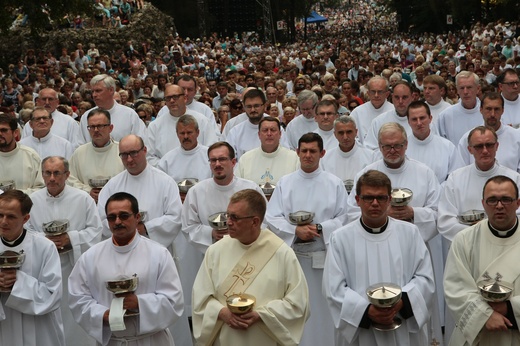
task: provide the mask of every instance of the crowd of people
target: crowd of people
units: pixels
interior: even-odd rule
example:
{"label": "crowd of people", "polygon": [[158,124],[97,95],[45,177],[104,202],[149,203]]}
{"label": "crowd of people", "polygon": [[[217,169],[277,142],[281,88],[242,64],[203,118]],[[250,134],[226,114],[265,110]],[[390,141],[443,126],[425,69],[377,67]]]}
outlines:
{"label": "crowd of people", "polygon": [[[61,55],[32,49],[0,74],[0,190],[0,257],[24,252],[25,260],[20,266],[0,269],[0,345],[191,345],[193,341],[201,345],[447,345],[518,345],[517,266],[511,265],[516,257],[520,175],[520,25],[511,22],[475,23],[471,28],[445,34],[410,35],[396,32],[395,16],[361,1],[350,11],[326,10],[329,22],[320,28],[309,28],[307,41],[284,45],[263,44],[254,32],[228,37],[183,38],[169,34],[160,50],[130,41],[114,52],[102,52],[91,42],[62,49]],[[481,282],[511,288],[512,297],[489,302],[478,292]],[[380,307],[373,299],[389,282],[401,295],[392,306]],[[105,288],[106,281],[131,280],[136,275],[138,287],[114,294]],[[255,307],[243,313],[233,311],[233,300],[239,307],[254,297]],[[51,233],[65,221],[67,232]]]}

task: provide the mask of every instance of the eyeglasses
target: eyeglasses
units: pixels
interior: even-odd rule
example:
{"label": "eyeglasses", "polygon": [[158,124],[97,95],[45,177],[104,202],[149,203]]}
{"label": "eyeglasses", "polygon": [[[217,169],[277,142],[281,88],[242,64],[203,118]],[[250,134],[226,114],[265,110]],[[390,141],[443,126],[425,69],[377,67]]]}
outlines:
{"label": "eyeglasses", "polygon": [[254,215],[250,216],[246,216],[240,217],[234,214],[229,213],[225,213],[224,216],[227,219],[231,220],[232,222],[236,222],[240,220],[246,219],[253,218],[256,216]]}
{"label": "eyeglasses", "polygon": [[112,124],[102,124],[98,125],[91,125],[87,126],[87,129],[90,130],[101,130],[110,126]]}
{"label": "eyeglasses", "polygon": [[488,150],[489,150],[495,147],[496,143],[497,142],[492,143],[485,143],[474,145],[471,147],[478,151],[482,151],[484,148],[484,147]]}
{"label": "eyeglasses", "polygon": [[510,86],[519,85],[520,85],[520,81],[518,80],[516,81],[506,82],[500,83],[502,84]]}
{"label": "eyeglasses", "polygon": [[321,112],[316,114],[319,116],[323,116],[322,117],[328,116],[326,117],[332,117],[337,115],[337,113],[333,112]]}
{"label": "eyeglasses", "polygon": [[36,122],[43,121],[47,121],[53,118],[50,116],[41,116],[43,117],[32,118],[31,121]]}
{"label": "eyeglasses", "polygon": [[258,109],[262,107],[265,104],[256,104],[252,105],[246,105],[245,108],[249,110],[254,109],[252,108],[257,109]]}
{"label": "eyeglasses", "polygon": [[388,201],[390,196],[388,195],[360,195],[359,197],[363,202],[367,203],[371,203],[375,200],[374,199],[379,203],[384,203]]}
{"label": "eyeglasses", "polygon": [[389,151],[393,149],[396,151],[403,149],[406,143],[407,142],[403,142],[403,143],[391,145],[380,145],[380,146],[383,150],[388,152]]}
{"label": "eyeglasses", "polygon": [[514,198],[510,197],[503,197],[499,198],[495,197],[490,197],[486,199],[485,202],[488,206],[497,206],[499,202],[503,205],[505,206],[507,205],[511,205],[515,200]]}
{"label": "eyeglasses", "polygon": [[179,97],[186,95],[184,94],[172,94],[174,95],[169,95],[164,97],[165,100],[168,101],[173,101],[171,100],[177,101],[181,98]]}
{"label": "eyeglasses", "polygon": [[128,152],[124,152],[119,154],[119,157],[124,160],[128,159],[129,156],[133,158],[135,158],[139,153],[141,151],[145,148],[144,147],[143,145],[139,150],[136,150]]}
{"label": "eyeglasses", "polygon": [[64,172],[58,171],[42,171],[42,175],[45,177],[51,177],[53,175],[57,178],[69,172],[67,171],[62,171]]}
{"label": "eyeglasses", "polygon": [[369,90],[368,92],[372,95],[381,95],[387,92],[387,90]]}
{"label": "eyeglasses", "polygon": [[223,163],[231,159],[228,157],[220,157],[218,158],[211,158],[207,161],[211,164],[216,164],[218,162],[222,164]]}
{"label": "eyeglasses", "polygon": [[132,213],[127,213],[123,212],[119,214],[110,214],[106,216],[108,222],[115,222],[117,219],[118,217],[121,221],[125,221],[127,220],[132,216],[136,214]]}
{"label": "eyeglasses", "polygon": [[231,107],[236,110],[241,110],[244,108],[240,105],[235,106]]}

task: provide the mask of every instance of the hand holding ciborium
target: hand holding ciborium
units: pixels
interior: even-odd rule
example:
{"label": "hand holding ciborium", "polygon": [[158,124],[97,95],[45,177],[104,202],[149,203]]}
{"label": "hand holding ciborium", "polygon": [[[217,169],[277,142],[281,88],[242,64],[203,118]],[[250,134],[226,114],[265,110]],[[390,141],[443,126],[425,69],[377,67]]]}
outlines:
{"label": "hand holding ciborium", "polygon": [[[389,309],[386,311],[382,311],[382,315],[387,314],[391,314],[395,313],[391,309],[398,304],[401,299],[402,291],[400,286],[390,283],[378,283],[367,288],[366,292],[369,302],[378,309]],[[390,331],[399,328],[402,322],[400,318],[395,315],[389,323],[379,323],[376,321],[372,321],[372,325],[376,330],[385,331]]]}
{"label": "hand holding ciborium", "polygon": [[0,190],[4,192],[11,190],[16,188],[15,183],[13,180],[9,180],[7,181],[1,181],[0,184]]}
{"label": "hand holding ciborium", "polygon": [[195,186],[198,182],[199,180],[195,178],[185,178],[178,182],[177,181],[177,185],[179,189],[181,200],[181,202],[184,202],[186,195],[191,187]]}
{"label": "hand holding ciborium", "polygon": [[70,242],[70,238],[68,237],[67,233],[69,229],[69,221],[65,219],[56,220],[49,222],[43,224],[42,226],[44,233],[48,239],[54,242],[60,254],[66,253],[72,250],[72,246]]}
{"label": "hand holding ciborium", "polygon": [[478,287],[481,295],[485,300],[491,303],[495,303],[502,302],[508,300],[512,293],[513,289],[513,284],[502,280],[502,276],[500,273],[496,273],[494,280],[486,271],[482,276],[484,279],[476,283]]}
{"label": "hand holding ciborium", "polygon": [[[116,298],[126,297],[131,295],[135,296],[134,293],[138,286],[139,280],[136,273],[132,276],[120,276],[114,280],[110,280],[106,282],[106,288],[116,296]],[[138,307],[136,304],[132,304],[131,299],[124,299],[123,307],[125,311],[124,316],[126,317],[131,316],[135,316],[139,314]]]}
{"label": "hand holding ciborium", "polygon": [[0,292],[11,292],[12,287],[16,281],[16,271],[21,267],[24,262],[25,258],[25,254],[23,250],[19,252],[8,250],[0,253]]}
{"label": "hand holding ciborium", "polygon": [[209,216],[208,219],[209,224],[213,229],[212,234],[212,238],[216,241],[220,240],[223,236],[228,234],[227,217],[227,213],[225,212],[219,212]]}

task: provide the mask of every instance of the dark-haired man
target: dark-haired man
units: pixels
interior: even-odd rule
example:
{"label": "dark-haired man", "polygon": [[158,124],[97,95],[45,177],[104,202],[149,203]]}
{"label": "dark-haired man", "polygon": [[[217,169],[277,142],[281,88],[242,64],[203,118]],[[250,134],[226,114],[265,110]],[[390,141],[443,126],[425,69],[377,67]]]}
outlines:
{"label": "dark-haired man", "polygon": [[52,345],[65,346],[65,341],[60,306],[60,301],[67,298],[62,296],[62,278],[59,255],[53,242],[23,228],[30,217],[30,212],[33,204],[29,196],[19,190],[10,190],[0,195],[0,252],[9,251],[19,252],[23,250],[25,257],[23,265],[18,269],[12,269],[3,268],[0,272],[0,290],[4,292],[0,297],[0,344],[20,346],[31,345]]}
{"label": "dark-haired man", "polygon": [[[69,304],[75,319],[98,344],[124,344],[169,346],[173,345],[173,339],[167,328],[175,322],[183,313],[183,295],[176,267],[170,254],[163,246],[140,235],[138,229],[141,218],[137,198],[125,192],[118,192],[108,198],[104,208],[112,236],[91,248],[80,257],[69,278]],[[135,273],[140,280],[135,291],[115,295],[105,287],[107,281],[124,277],[132,277]],[[124,310],[132,312],[132,316],[124,317]]]}
{"label": "dark-haired man", "polygon": [[[347,223],[347,194],[342,180],[330,173],[324,171],[320,166],[320,161],[325,154],[322,137],[315,133],[307,133],[300,137],[297,153],[300,159],[300,169],[281,178],[278,183],[268,204],[266,220],[271,230],[275,233],[294,249],[301,264],[308,282],[312,315],[305,329],[301,345],[315,345],[322,344],[331,345],[333,341],[333,325],[330,314],[327,310],[321,290],[324,260],[331,233]],[[290,224],[289,215],[299,211],[314,212],[314,217],[308,224],[302,225]]]}
{"label": "dark-haired man", "polygon": [[[428,326],[435,287],[433,273],[429,253],[416,225],[389,217],[388,212],[391,200],[392,183],[385,174],[376,170],[369,170],[358,178],[354,195],[357,203],[361,210],[361,217],[332,233],[324,271],[323,288],[335,328],[335,345],[428,345]],[[368,287],[383,282],[391,283],[403,289],[401,299],[390,308],[380,308],[369,302],[366,292]],[[404,320],[398,329],[382,332],[377,329],[377,325],[391,325],[396,317]]]}
{"label": "dark-haired man", "polygon": [[[505,176],[500,175],[487,179],[482,192],[482,208],[486,211],[487,218],[457,234],[454,238],[448,255],[444,282],[446,302],[458,325],[451,336],[450,344],[459,345],[479,345],[483,346],[502,345],[514,345],[520,343],[520,336],[518,332],[518,312],[520,308],[518,301],[518,290],[520,289],[519,266],[513,264],[518,262],[518,247],[520,243],[517,211],[520,205],[517,182]],[[496,278],[513,284],[513,293],[506,301],[496,302],[487,302],[480,293],[477,283],[488,278],[491,284]]]}
{"label": "dark-haired man", "polygon": [[[224,345],[298,345],[300,340],[308,314],[308,291],[305,277],[293,251],[278,237],[268,230],[261,228],[266,209],[265,197],[256,190],[244,189],[233,194],[226,209],[229,235],[209,247],[193,288],[194,308],[193,306],[194,336],[199,344],[210,345],[216,343]],[[253,295],[257,300],[252,311],[239,315],[231,312],[226,305],[227,298],[236,293],[245,293]],[[242,273],[238,281],[236,272]]]}

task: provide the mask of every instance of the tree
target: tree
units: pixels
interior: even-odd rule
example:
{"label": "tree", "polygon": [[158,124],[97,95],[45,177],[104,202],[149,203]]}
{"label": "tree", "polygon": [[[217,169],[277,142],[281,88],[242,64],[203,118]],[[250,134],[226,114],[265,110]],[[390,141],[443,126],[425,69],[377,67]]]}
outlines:
{"label": "tree", "polygon": [[93,15],[94,12],[92,0],[3,0],[3,8],[0,12],[0,32],[6,32],[10,27],[18,15],[27,16],[27,24],[33,34],[36,35],[43,30],[49,29],[61,23],[66,16],[71,15]]}

